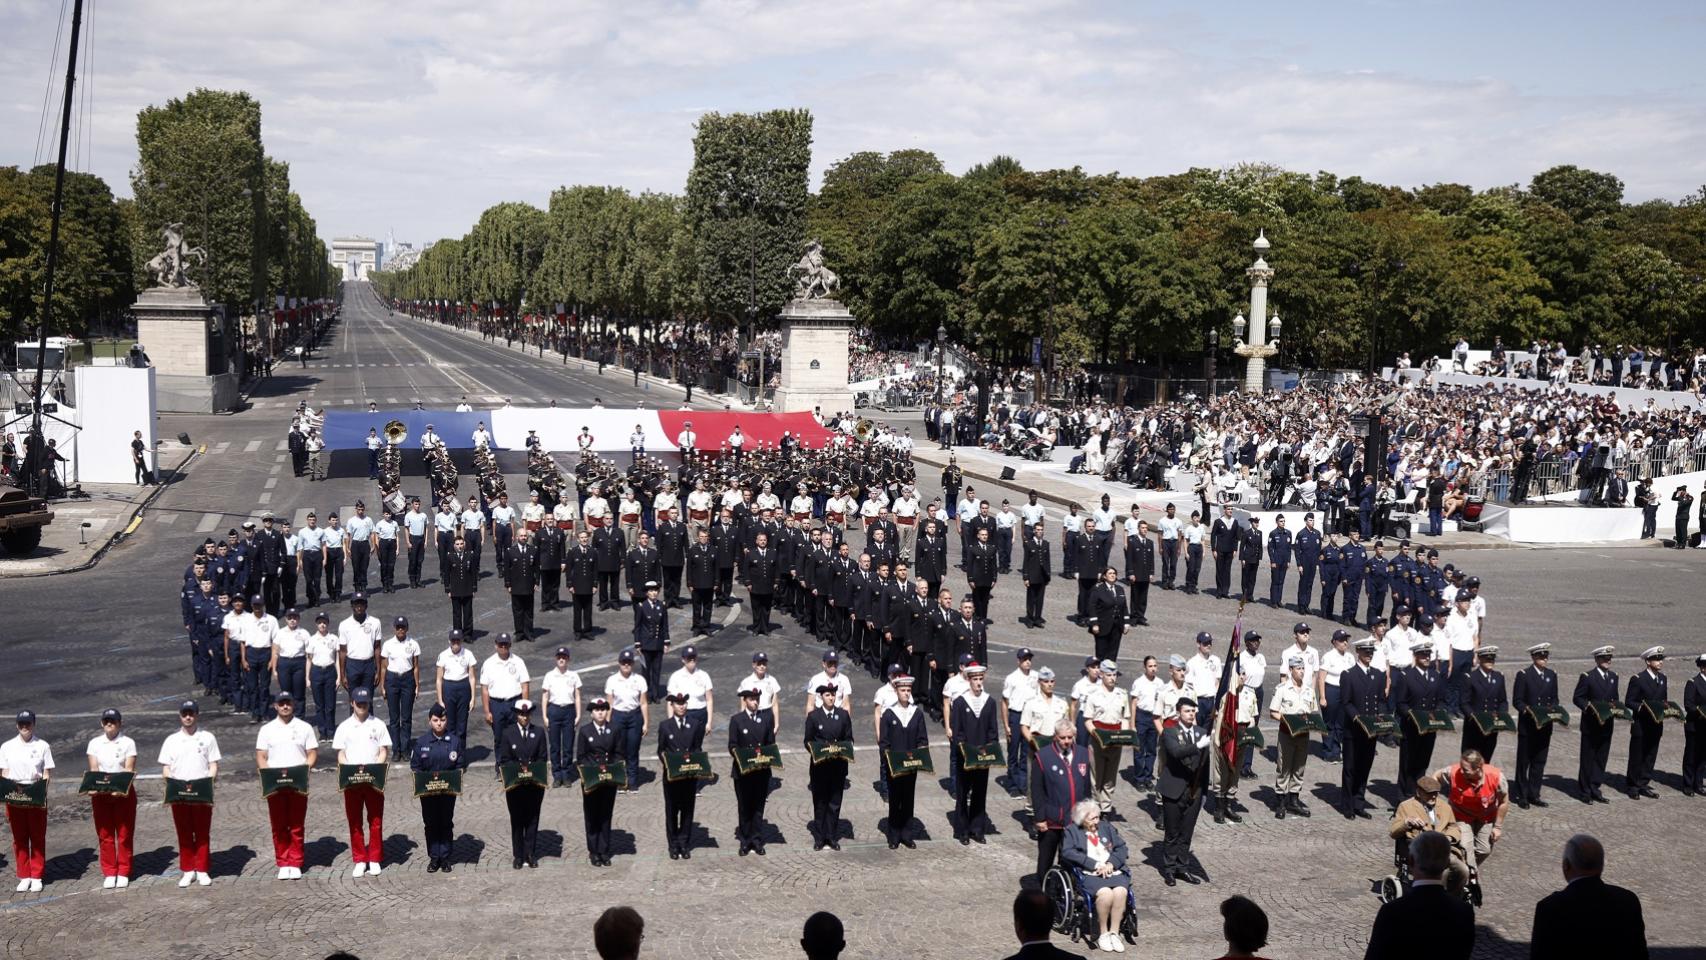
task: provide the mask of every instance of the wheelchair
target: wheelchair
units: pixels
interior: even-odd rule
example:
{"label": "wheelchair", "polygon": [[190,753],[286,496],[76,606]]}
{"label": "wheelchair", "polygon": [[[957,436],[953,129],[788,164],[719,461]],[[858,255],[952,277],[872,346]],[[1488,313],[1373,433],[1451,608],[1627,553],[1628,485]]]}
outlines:
{"label": "wheelchair", "polygon": [[[1080,868],[1057,863],[1044,877],[1042,890],[1054,905],[1053,930],[1066,935],[1074,942],[1082,941],[1091,945],[1096,944],[1098,925],[1093,901],[1085,889]],[[1138,933],[1135,895],[1128,883],[1126,909],[1122,917],[1118,933],[1127,944],[1135,945]]]}
{"label": "wheelchair", "polygon": [[[1372,881],[1372,891],[1383,904],[1397,900],[1408,891],[1412,879],[1408,862],[1408,841],[1400,840],[1395,842],[1394,861],[1394,874]],[[1478,876],[1472,872],[1469,880],[1458,894],[1465,903],[1478,908],[1483,900]],[[1451,845],[1454,851],[1462,849],[1454,837]]]}

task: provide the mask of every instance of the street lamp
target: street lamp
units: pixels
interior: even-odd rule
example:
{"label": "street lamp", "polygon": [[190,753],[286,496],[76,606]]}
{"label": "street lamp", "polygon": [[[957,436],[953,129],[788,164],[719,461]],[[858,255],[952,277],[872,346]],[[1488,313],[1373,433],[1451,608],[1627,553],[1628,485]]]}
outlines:
{"label": "street lamp", "polygon": [[936,334],[937,360],[937,371],[935,405],[940,406],[943,396],[943,387],[945,352],[945,344],[947,333],[945,325],[939,324]]}
{"label": "street lamp", "polygon": [[1217,370],[1217,354],[1219,343],[1219,333],[1217,325],[1211,325],[1207,333],[1207,347],[1205,359],[1205,378],[1207,382],[1207,394],[1211,401],[1217,396],[1216,384]]}

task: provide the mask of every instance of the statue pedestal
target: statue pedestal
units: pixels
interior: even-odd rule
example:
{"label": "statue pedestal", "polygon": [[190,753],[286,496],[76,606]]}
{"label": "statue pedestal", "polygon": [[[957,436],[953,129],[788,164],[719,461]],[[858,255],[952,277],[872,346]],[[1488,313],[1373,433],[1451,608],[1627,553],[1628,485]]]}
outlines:
{"label": "statue pedestal", "polygon": [[854,397],[848,385],[849,347],[853,318],[843,305],[833,300],[791,300],[781,310],[782,342],[780,384],[775,396],[775,409],[779,412],[810,412],[819,407],[825,415],[854,410]]}
{"label": "statue pedestal", "polygon": [[235,407],[239,397],[239,377],[231,368],[228,338],[221,315],[205,301],[198,289],[157,287],[143,292],[132,308],[137,321],[138,341],[154,366],[159,410],[175,412],[220,412]]}

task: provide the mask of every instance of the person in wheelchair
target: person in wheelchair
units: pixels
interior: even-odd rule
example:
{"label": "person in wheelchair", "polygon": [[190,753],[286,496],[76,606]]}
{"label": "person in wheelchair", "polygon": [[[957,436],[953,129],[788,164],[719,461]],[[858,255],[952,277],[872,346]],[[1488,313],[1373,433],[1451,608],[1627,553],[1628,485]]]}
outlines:
{"label": "person in wheelchair", "polygon": [[1130,894],[1131,878],[1126,869],[1127,846],[1113,826],[1103,819],[1098,803],[1094,800],[1084,800],[1075,805],[1072,814],[1073,823],[1066,828],[1060,852],[1060,861],[1073,870],[1075,883],[1094,905],[1097,922],[1097,949],[1123,953],[1122,925]]}
{"label": "person in wheelchair", "polygon": [[1414,796],[1399,803],[1389,827],[1389,835],[1395,842],[1395,862],[1398,872],[1393,896],[1401,895],[1410,881],[1407,856],[1410,842],[1418,835],[1425,832],[1441,832],[1451,841],[1451,855],[1445,878],[1446,889],[1455,895],[1462,892],[1470,881],[1471,873],[1459,834],[1459,827],[1449,801],[1440,795],[1440,782],[1435,775],[1425,774],[1417,778]]}

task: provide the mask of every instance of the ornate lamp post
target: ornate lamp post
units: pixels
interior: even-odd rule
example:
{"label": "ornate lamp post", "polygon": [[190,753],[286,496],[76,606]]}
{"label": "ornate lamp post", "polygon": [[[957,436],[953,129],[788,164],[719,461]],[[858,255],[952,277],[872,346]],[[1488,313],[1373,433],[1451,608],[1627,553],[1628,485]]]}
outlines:
{"label": "ornate lamp post", "polygon": [[[1233,351],[1247,360],[1244,385],[1245,392],[1260,393],[1265,389],[1265,360],[1278,353],[1278,340],[1281,324],[1277,313],[1264,324],[1267,314],[1267,289],[1274,272],[1264,259],[1264,254],[1271,247],[1263,232],[1252,244],[1258,259],[1245,271],[1251,282],[1249,322],[1241,314],[1233,320],[1235,334],[1239,342]],[[1246,327],[1250,337],[1245,341]]]}
{"label": "ornate lamp post", "polygon": [[1217,370],[1217,356],[1219,344],[1219,329],[1217,325],[1211,325],[1206,334],[1205,370],[1206,388],[1209,399],[1213,400],[1217,394],[1216,384]]}
{"label": "ornate lamp post", "polygon": [[945,343],[947,332],[944,325],[939,324],[936,335],[937,371],[935,397],[935,405],[940,406],[943,396],[943,385],[945,354]]}

